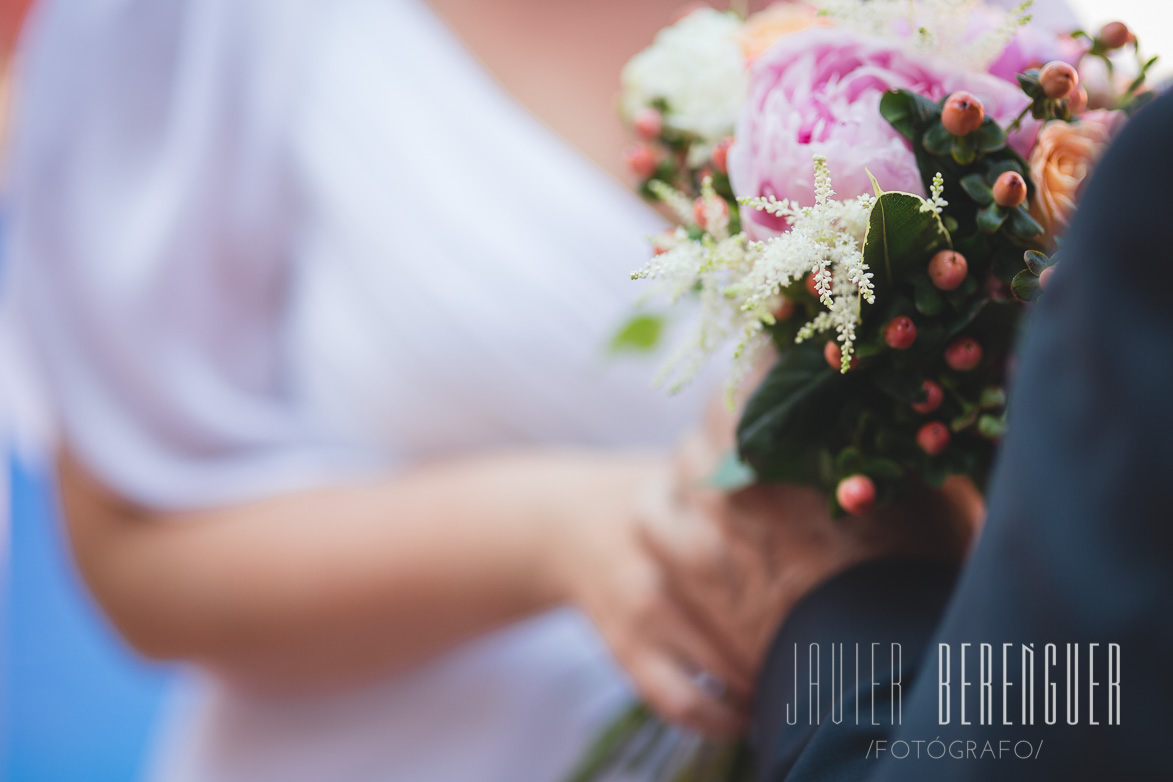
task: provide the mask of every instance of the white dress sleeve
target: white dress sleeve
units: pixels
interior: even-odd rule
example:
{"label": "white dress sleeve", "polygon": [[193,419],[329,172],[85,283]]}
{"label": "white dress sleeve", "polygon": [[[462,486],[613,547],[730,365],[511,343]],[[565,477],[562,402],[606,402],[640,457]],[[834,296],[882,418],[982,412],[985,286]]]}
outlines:
{"label": "white dress sleeve", "polygon": [[[259,13],[263,4],[213,0],[197,3],[61,2],[39,3],[20,54],[10,165],[12,206],[10,257],[13,267],[5,291],[46,378],[62,437],[89,468],[120,493],[151,507],[189,507],[243,499],[355,473],[369,465],[351,449],[338,448],[321,433],[288,377],[283,334],[287,290],[295,271],[290,261],[280,126],[297,80],[284,70],[296,67],[312,4],[282,1],[280,13]],[[249,16],[270,25],[263,36],[249,36]],[[118,35],[101,27],[119,25]]]}

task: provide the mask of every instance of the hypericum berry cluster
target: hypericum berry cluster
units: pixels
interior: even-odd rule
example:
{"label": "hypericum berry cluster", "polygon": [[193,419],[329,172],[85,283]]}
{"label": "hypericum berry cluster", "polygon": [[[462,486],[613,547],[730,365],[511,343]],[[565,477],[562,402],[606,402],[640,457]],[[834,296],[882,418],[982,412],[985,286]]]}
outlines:
{"label": "hypericum berry cluster", "polygon": [[[723,137],[713,143],[670,126],[665,117],[664,111],[654,106],[644,106],[629,117],[629,126],[636,140],[624,150],[625,166],[637,180],[638,190],[647,197],[655,198],[655,182],[669,187],[690,197],[700,198],[701,182],[707,178],[711,180],[715,192],[730,206],[734,205],[734,197],[728,179],[728,154],[733,142],[732,137]],[[732,218],[736,224],[738,218],[735,213]],[[696,222],[703,226],[702,219]]]}
{"label": "hypericum berry cluster", "polygon": [[1060,119],[1066,120],[1083,111],[1087,104],[1087,93],[1079,87],[1079,73],[1071,64],[1061,61],[1052,61],[1037,69],[1031,69],[1017,75],[1018,82],[1031,101],[1010,127],[1016,129],[1028,112],[1036,120]]}

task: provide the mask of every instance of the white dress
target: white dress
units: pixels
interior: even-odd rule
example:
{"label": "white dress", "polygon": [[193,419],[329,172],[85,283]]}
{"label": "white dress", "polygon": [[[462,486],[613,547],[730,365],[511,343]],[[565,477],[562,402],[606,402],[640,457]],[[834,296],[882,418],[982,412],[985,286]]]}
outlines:
{"label": "white dress", "polygon": [[[61,431],[88,467],[122,493],[154,508],[184,508],[231,502],[393,470],[425,458],[525,443],[667,444],[699,416],[705,390],[671,400],[650,384],[652,369],[643,361],[609,362],[602,347],[641,291],[627,276],[646,258],[645,237],[662,226],[656,216],[508,98],[420,0],[46,0],[38,4],[20,55],[11,165],[12,240],[5,306],[36,354]],[[197,675],[185,694],[154,774],[161,780],[527,782],[559,779],[626,694],[624,681],[584,618],[566,608],[526,621],[453,651],[416,672],[353,692],[315,698],[253,699]]]}

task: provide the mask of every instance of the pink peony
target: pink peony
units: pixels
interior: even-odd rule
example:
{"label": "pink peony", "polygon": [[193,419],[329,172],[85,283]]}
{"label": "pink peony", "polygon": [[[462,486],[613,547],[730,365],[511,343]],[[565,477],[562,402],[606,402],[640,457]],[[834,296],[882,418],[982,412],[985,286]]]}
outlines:
{"label": "pink peony", "polygon": [[[903,87],[935,100],[962,88],[981,98],[987,115],[1006,125],[1027,105],[1027,99],[1017,87],[987,74],[960,72],[945,63],[911,55],[893,43],[839,29],[810,28],[784,38],[756,61],[750,75],[749,96],[739,115],[734,144],[727,157],[733,190],[739,197],[772,195],[806,205],[814,203],[812,155],[826,156],[837,197],[844,199],[873,191],[866,172],[871,171],[883,189],[925,193],[911,147],[879,114],[879,102],[884,91]],[[778,218],[748,208],[743,211],[743,222],[751,238],[762,239],[786,227]],[[1012,139],[1019,152],[1028,153],[1037,125],[1031,121]]]}

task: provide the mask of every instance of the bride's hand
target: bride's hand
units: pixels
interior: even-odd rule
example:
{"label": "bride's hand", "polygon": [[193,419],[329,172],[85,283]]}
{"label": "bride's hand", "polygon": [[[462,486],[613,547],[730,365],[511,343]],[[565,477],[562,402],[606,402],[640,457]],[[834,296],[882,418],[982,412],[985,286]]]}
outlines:
{"label": "bride's hand", "polygon": [[[643,698],[666,720],[708,735],[735,735],[744,730],[752,680],[749,670],[728,654],[720,639],[711,637],[680,594],[670,588],[669,564],[651,546],[646,531],[651,520],[640,515],[656,505],[651,498],[663,496],[673,484],[672,466],[663,458],[609,456],[606,463],[588,466],[590,489],[582,499],[579,511],[561,531],[553,563],[563,594],[588,614]],[[726,691],[714,694],[699,675],[703,672],[723,682]]]}

